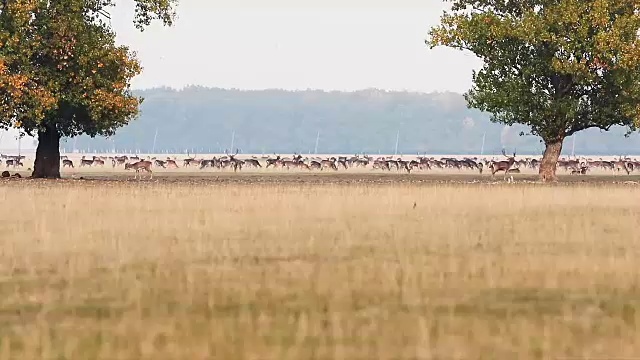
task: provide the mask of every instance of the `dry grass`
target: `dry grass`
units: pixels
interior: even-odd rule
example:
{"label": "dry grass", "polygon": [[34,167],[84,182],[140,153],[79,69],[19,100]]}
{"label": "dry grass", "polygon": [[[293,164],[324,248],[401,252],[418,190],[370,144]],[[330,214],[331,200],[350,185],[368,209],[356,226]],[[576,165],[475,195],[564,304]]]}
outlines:
{"label": "dry grass", "polygon": [[111,183],[27,183],[6,184],[0,190],[3,206],[0,216],[0,359],[402,359],[513,359],[575,357],[621,357],[640,356],[636,325],[640,323],[640,202],[639,187],[452,186],[259,185],[205,186]]}

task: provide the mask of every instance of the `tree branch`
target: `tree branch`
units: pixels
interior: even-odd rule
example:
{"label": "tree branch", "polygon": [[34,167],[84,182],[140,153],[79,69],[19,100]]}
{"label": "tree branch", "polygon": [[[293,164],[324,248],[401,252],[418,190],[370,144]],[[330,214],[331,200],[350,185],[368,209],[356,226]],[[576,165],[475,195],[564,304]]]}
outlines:
{"label": "tree branch", "polygon": [[605,131],[609,131],[614,124],[600,125],[592,123],[590,123],[585,125],[586,124],[575,125],[565,132],[565,136],[567,137],[572,135],[578,132],[591,128],[598,128]]}
{"label": "tree branch", "polygon": [[105,10],[104,9],[100,9],[96,12],[99,12],[97,13],[103,16],[109,20],[111,20],[110,14]]}

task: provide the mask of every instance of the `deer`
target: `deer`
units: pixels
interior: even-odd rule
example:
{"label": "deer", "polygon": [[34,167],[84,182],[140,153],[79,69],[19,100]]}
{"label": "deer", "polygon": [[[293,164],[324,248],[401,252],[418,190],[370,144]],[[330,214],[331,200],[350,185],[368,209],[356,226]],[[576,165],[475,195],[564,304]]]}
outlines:
{"label": "deer", "polygon": [[497,171],[504,171],[504,178],[506,181],[506,176],[510,171],[512,167],[515,162],[516,153],[514,150],[514,153],[512,157],[506,155],[504,148],[502,151],[503,156],[507,157],[508,160],[504,161],[494,161],[490,164],[490,168],[492,172],[492,179]]}
{"label": "deer", "polygon": [[270,158],[266,159],[266,168],[268,168],[271,166],[276,167],[282,163],[282,160],[280,155],[277,155],[276,158]]}
{"label": "deer", "polygon": [[260,163],[257,159],[246,159],[245,161],[244,159],[245,165],[256,168],[262,168],[261,164]]}
{"label": "deer", "polygon": [[161,160],[157,159],[154,160],[154,165],[158,167],[165,168],[166,168],[166,161]]}
{"label": "deer", "polygon": [[366,167],[369,163],[369,158],[365,156],[365,158],[364,159],[357,157],[354,160],[352,157],[352,164],[356,166],[357,167]]}
{"label": "deer", "polygon": [[[126,163],[125,166],[125,170],[132,169],[136,170],[136,174],[133,179],[137,178],[138,174],[140,171],[144,171],[148,173],[150,173],[150,178],[153,179],[153,173],[151,169],[152,163],[151,161],[143,160],[133,163]],[[142,178],[142,176],[140,173],[140,178]]]}
{"label": "deer", "polygon": [[203,159],[200,163],[200,170],[201,170],[207,167],[216,168],[220,168],[220,160],[219,160],[215,157],[212,158],[214,159]]}
{"label": "deer", "polygon": [[63,169],[65,167],[74,168],[74,165],[72,161],[68,159],[63,159],[62,161],[62,165]]}
{"label": "deer", "polygon": [[22,167],[23,165],[23,164],[20,160],[16,159],[9,159],[7,160],[6,161],[6,165],[7,169],[9,166],[15,167],[14,168],[19,166]]}
{"label": "deer", "polygon": [[614,170],[614,174],[618,173],[622,170],[624,170],[625,171],[627,175],[629,175],[631,171],[626,160],[621,157],[620,158],[620,159],[616,161],[613,161]]}
{"label": "deer", "polygon": [[81,159],[80,166],[81,167],[88,166],[92,166],[94,162],[94,160],[93,159],[89,160],[90,159],[85,159],[85,158],[84,154]]}
{"label": "deer", "polygon": [[175,168],[175,169],[179,168],[175,160],[167,157],[166,162],[165,161],[166,168]]}
{"label": "deer", "polygon": [[127,161],[129,158],[125,155],[123,156],[115,156],[112,160],[112,165],[114,168],[119,165],[125,165]]}
{"label": "deer", "polygon": [[281,164],[282,167],[287,169],[288,170],[291,168],[299,168],[300,163],[302,163],[302,156],[297,154],[295,155],[294,155],[292,160],[283,160]]}
{"label": "deer", "polygon": [[192,157],[192,155],[191,157],[188,151],[187,153],[188,157],[183,161],[183,167],[188,167],[192,165],[200,166],[201,160],[196,160],[195,156],[197,156],[197,154]]}
{"label": "deer", "polygon": [[571,169],[571,175],[586,175],[589,168],[587,165],[582,165],[579,167],[575,167]]}
{"label": "deer", "polygon": [[411,172],[411,168],[409,166],[409,162],[401,159],[402,158],[398,158],[396,161],[398,168],[398,170],[403,170],[409,173]]}
{"label": "deer", "polygon": [[474,159],[468,159],[468,158],[461,161],[460,162],[461,167],[467,168],[471,170],[478,170],[481,175],[483,171],[483,163]]}
{"label": "deer", "polygon": [[237,148],[234,154],[228,154],[227,150],[225,150],[225,154],[229,157],[229,164],[232,168],[234,172],[235,172],[242,169],[243,161],[235,158],[239,151]]}
{"label": "deer", "polygon": [[312,160],[309,165],[309,169],[312,170],[321,170],[322,166],[320,162],[313,160]]}
{"label": "deer", "polygon": [[337,161],[335,157],[330,157],[332,158],[326,159],[321,161],[321,166],[320,170],[324,170],[325,168],[329,168],[335,171],[339,170],[338,169],[336,165],[336,161]]}
{"label": "deer", "polygon": [[383,170],[390,171],[390,167],[388,161],[380,158],[381,159],[376,159],[373,163],[373,169],[379,169]]}
{"label": "deer", "polygon": [[94,156],[92,164],[94,165],[98,165],[103,166],[105,165],[105,160],[99,157]]}

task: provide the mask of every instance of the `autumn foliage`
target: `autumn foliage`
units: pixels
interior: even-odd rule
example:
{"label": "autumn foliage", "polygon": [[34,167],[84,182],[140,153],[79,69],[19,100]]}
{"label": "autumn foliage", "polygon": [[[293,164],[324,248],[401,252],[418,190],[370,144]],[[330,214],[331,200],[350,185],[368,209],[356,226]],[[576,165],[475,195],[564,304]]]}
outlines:
{"label": "autumn foliage", "polygon": [[56,4],[29,0],[16,0],[8,3],[0,17],[4,27],[13,30],[0,33],[1,50],[0,55],[0,86],[2,97],[2,126],[17,126],[33,136],[45,126],[54,126],[61,136],[74,136],[85,133],[91,135],[107,135],[137,116],[140,99],[132,95],[129,86],[131,79],[141,72],[141,66],[128,48],[115,45],[115,36],[103,22],[89,19],[80,9],[85,1],[79,0],[60,1]]}
{"label": "autumn foliage", "polygon": [[[106,18],[108,9],[115,4],[110,0],[62,0],[54,2],[37,0],[13,0],[0,3],[0,128],[18,127],[28,135],[38,135],[41,144],[46,136],[52,149],[43,152],[41,157],[49,158],[52,177],[59,177],[59,165],[53,166],[55,158],[59,158],[58,150],[51,144],[58,143],[60,137],[71,137],[83,134],[92,136],[113,134],[116,129],[126,124],[138,115],[138,108],[142,99],[133,95],[130,89],[130,81],[143,70],[135,55],[128,47],[115,45],[115,34]],[[159,19],[170,25],[175,17],[174,10],[175,0],[137,0],[135,25],[142,28],[154,19]],[[36,169],[41,151],[36,154]]]}

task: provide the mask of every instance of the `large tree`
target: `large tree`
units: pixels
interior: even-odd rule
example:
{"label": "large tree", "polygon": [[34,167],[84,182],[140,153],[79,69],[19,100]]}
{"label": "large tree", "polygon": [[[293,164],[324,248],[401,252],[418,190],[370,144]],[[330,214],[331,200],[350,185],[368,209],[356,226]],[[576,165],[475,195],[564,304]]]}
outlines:
{"label": "large tree", "polygon": [[[113,0],[1,0],[0,5],[0,128],[16,127],[27,134],[39,137],[32,177],[40,178],[60,178],[59,142],[61,137],[72,137],[82,134],[108,136],[137,116],[141,98],[133,96],[130,90],[130,80],[142,70],[133,52],[126,47],[115,45],[115,35],[107,19],[110,7],[114,6]],[[170,26],[174,18],[175,0],[136,0],[136,15],[134,23],[141,30],[153,20],[158,19]]]}
{"label": "large tree", "polygon": [[608,130],[615,125],[627,126],[633,132],[640,123],[640,2],[624,0],[451,0],[451,8],[442,15],[440,24],[430,30],[427,42],[430,47],[445,46],[472,52],[484,62],[481,70],[473,73],[473,88],[465,95],[469,106],[492,113],[492,121],[509,125],[518,123],[530,126],[532,134],[540,136],[546,147],[539,171],[542,181],[556,180],[556,166],[565,138],[579,131],[589,128]]}

